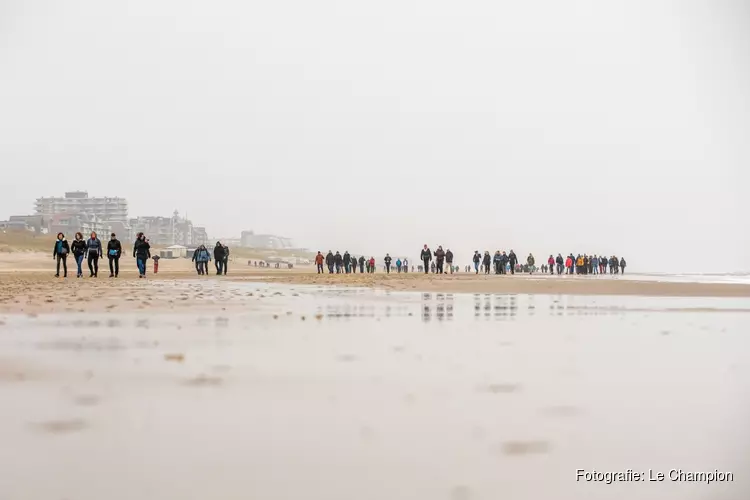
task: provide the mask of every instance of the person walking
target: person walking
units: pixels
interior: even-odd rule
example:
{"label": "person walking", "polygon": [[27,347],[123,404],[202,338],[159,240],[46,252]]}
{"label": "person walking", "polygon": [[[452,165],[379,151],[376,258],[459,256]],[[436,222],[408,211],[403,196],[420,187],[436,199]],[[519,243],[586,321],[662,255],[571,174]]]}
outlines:
{"label": "person walking", "polygon": [[71,246],[71,253],[73,254],[77,267],[77,278],[83,278],[82,263],[85,257],[86,251],[86,242],[83,238],[82,232],[76,232],[74,240]]}
{"label": "person walking", "polygon": [[555,259],[554,258],[552,254],[550,254],[547,264],[547,270],[550,274],[554,274]]}
{"label": "person walking", "polygon": [[450,274],[453,274],[454,270],[453,266],[454,256],[454,255],[450,249],[447,249],[445,253],[445,260],[450,270]]}
{"label": "person walking", "polygon": [[350,268],[350,262],[351,258],[349,252],[347,251],[346,250],[343,256],[343,264],[344,272],[347,274],[351,273]]}
{"label": "person walking", "polygon": [[436,262],[436,274],[444,274],[444,268],[445,252],[440,245],[434,253],[435,258]]}
{"label": "person walking", "polygon": [[390,272],[390,268],[392,260],[392,259],[388,253],[387,253],[384,259],[386,273],[389,274]]}
{"label": "person walking", "polygon": [[533,272],[535,268],[535,260],[531,252],[527,258],[527,262],[529,274],[533,274]]}
{"label": "person walking", "polygon": [[619,263],[620,271],[623,275],[625,272],[626,262],[624,258],[621,258]]}
{"label": "person walking", "polygon": [[409,265],[408,258],[403,259],[403,263],[404,273],[408,273],[409,271]]}
{"label": "person walking", "polygon": [[591,259],[591,266],[592,274],[597,275],[599,274],[599,266],[600,268],[599,260],[598,256],[595,254]]}
{"label": "person walking", "polygon": [[158,264],[161,257],[157,254],[152,257],[153,263],[153,273],[156,274],[158,273],[159,266]]}
{"label": "person walking", "polygon": [[342,257],[338,250],[334,256],[334,262],[335,266],[336,274],[338,274],[342,273],[343,258]]}
{"label": "person walking", "polygon": [[510,268],[511,274],[515,274],[515,270],[518,263],[518,259],[514,251],[511,249],[509,254],[508,255],[508,260],[510,264]]}
{"label": "person walking", "polygon": [[359,261],[360,273],[363,274],[365,273],[365,259],[363,255],[361,257],[360,255]]}
{"label": "person walking", "polygon": [[495,274],[501,274],[502,260],[502,256],[499,250],[497,250],[493,257],[493,262],[495,270]]}
{"label": "person walking", "polygon": [[402,262],[399,257],[398,259],[397,257],[396,264],[397,271],[400,275],[402,267]]}
{"label": "person walking", "polygon": [[484,255],[483,260],[484,271],[486,275],[490,274],[491,258],[489,251],[485,251]]}
{"label": "person walking", "polygon": [[334,256],[331,250],[330,249],[325,260],[329,271],[329,275],[334,273]]}
{"label": "person walking", "polygon": [[200,245],[195,251],[193,255],[192,259],[195,263],[197,275],[208,275],[208,263],[211,259],[210,253],[204,245]]}
{"label": "person walking", "polygon": [[475,273],[476,274],[478,274],[481,261],[482,261],[482,257],[480,253],[479,252],[475,250],[472,260],[474,265]]}
{"label": "person walking", "polygon": [[65,238],[64,233],[58,233],[56,241],[53,248],[53,260],[56,260],[56,272],[55,277],[60,278],[60,268],[61,262],[63,267],[63,277],[67,279],[67,257],[70,252],[70,248],[69,244]]}
{"label": "person walking", "polygon": [[226,275],[228,271],[228,266],[230,251],[228,246],[223,244],[222,246],[224,251],[223,266],[223,275]]}
{"label": "person walking", "polygon": [[319,250],[317,254],[315,257],[315,261],[317,272],[317,274],[323,274],[323,267],[324,257],[320,251]]}
{"label": "person walking", "polygon": [[425,274],[429,273],[429,265],[432,258],[432,253],[429,248],[427,244],[425,244],[420,254],[420,259],[423,261]]}
{"label": "person walking", "polygon": [[374,273],[375,271],[375,259],[372,255],[371,258],[369,260],[369,265],[370,269],[369,271],[370,273]]}
{"label": "person walking", "polygon": [[87,261],[90,272],[90,277],[98,277],[98,260],[102,257],[103,253],[101,241],[98,238],[96,232],[92,232],[89,239],[86,242]]}
{"label": "person walking", "polygon": [[216,270],[216,274],[219,275],[223,274],[224,258],[224,248],[221,242],[217,241],[213,251],[214,257],[214,262]]}
{"label": "person walking", "polygon": [[116,233],[111,233],[110,240],[107,247],[107,253],[109,264],[110,274],[109,278],[118,277],[119,271],[119,260],[121,256],[122,250],[121,243],[116,237]]}
{"label": "person walking", "polygon": [[134,243],[133,256],[136,260],[137,265],[139,272],[139,278],[146,278],[146,266],[147,260],[151,257],[150,250],[150,244],[143,233],[139,233],[138,237]]}
{"label": "person walking", "polygon": [[555,260],[556,265],[557,269],[557,275],[561,275],[563,270],[564,262],[564,261],[560,253],[559,253]]}

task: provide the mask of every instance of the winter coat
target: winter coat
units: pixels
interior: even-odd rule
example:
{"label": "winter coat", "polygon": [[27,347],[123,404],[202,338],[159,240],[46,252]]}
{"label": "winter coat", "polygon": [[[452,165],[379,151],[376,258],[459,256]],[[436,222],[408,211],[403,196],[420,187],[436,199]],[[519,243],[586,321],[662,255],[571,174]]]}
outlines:
{"label": "winter coat", "polygon": [[432,260],[432,254],[429,248],[425,249],[423,249],[420,254],[420,259],[423,261],[428,261]]}
{"label": "winter coat", "polygon": [[63,256],[67,256],[70,252],[70,247],[66,239],[61,240],[56,240],[53,249],[53,258],[59,256],[57,255]]}
{"label": "winter coat", "polygon": [[108,242],[107,249],[107,253],[108,257],[113,258],[120,258],[122,251],[122,249],[120,241],[116,239],[113,239]]}
{"label": "winter coat", "polygon": [[330,251],[326,256],[325,261],[328,266],[329,264],[329,266],[334,264],[334,256]]}
{"label": "winter coat", "polygon": [[135,245],[134,243],[133,257],[138,259],[145,260],[149,259],[151,255],[150,254],[150,245],[147,241],[143,240],[136,240]]}
{"label": "winter coat", "polygon": [[473,257],[473,261],[474,263],[478,263],[481,262],[482,258],[482,257],[479,253],[475,253]]}
{"label": "winter coat", "polygon": [[384,259],[385,264],[389,266],[392,261],[392,258],[390,256],[386,256]]}
{"label": "winter coat", "polygon": [[515,253],[514,252],[510,252],[510,254],[508,254],[509,261],[511,265],[511,266],[515,266],[518,262],[518,259]]}
{"label": "winter coat", "polygon": [[102,257],[103,252],[102,249],[102,245],[101,241],[97,238],[89,238],[86,242],[86,250],[88,255],[93,255],[97,257]]}
{"label": "winter coat", "polygon": [[82,239],[80,240],[74,240],[71,246],[71,251],[76,258],[85,254],[86,250],[86,241]]}
{"label": "winter coat", "polygon": [[491,257],[489,254],[485,254],[483,258],[483,264],[485,265],[489,265],[491,262]]}
{"label": "winter coat", "polygon": [[453,261],[453,256],[454,258],[452,251],[448,250],[445,254],[445,258],[447,263],[451,264]]}
{"label": "winter coat", "polygon": [[437,262],[443,262],[443,261],[445,258],[445,251],[439,248],[439,249],[434,252],[435,260],[436,258]]}

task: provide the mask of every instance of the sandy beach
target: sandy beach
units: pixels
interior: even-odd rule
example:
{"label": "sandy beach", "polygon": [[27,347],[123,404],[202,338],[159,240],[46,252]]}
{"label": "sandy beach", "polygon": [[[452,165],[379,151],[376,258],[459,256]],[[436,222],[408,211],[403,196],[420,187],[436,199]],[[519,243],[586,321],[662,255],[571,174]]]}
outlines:
{"label": "sandy beach", "polygon": [[160,260],[160,273],[153,275],[150,261],[148,279],[138,280],[134,259],[122,257],[120,278],[110,280],[106,260],[102,261],[98,278],[89,278],[87,269],[82,279],[75,278],[75,270],[69,265],[68,279],[54,278],[54,261],[48,256],[37,252],[0,253],[0,312],[21,312],[25,313],[98,311],[104,309],[165,309],[169,310],[203,306],[240,307],[246,302],[259,300],[255,295],[233,296],[231,301],[227,300],[228,289],[218,288],[217,281],[242,282],[261,282],[294,285],[360,287],[396,291],[464,293],[537,294],[560,295],[593,295],[699,297],[750,297],[750,284],[673,282],[644,278],[616,276],[588,276],[508,275],[504,276],[463,273],[440,275],[417,273],[386,273],[338,275],[316,274],[312,266],[295,269],[260,268],[248,266],[246,261],[231,261],[228,276],[197,276],[192,263],[186,259]]}
{"label": "sandy beach", "polygon": [[[311,269],[262,269],[231,262],[228,276],[197,276],[189,260],[161,260],[159,274],[138,280],[133,258],[122,258],[120,278],[111,280],[103,267],[98,279],[54,278],[52,258],[41,253],[0,253],[0,394],[5,404],[0,416],[0,468],[0,497],[8,500],[58,498],[84,500],[243,499],[378,500],[483,500],[505,495],[518,500],[631,500],[740,499],[746,490],[743,433],[750,376],[746,334],[750,324],[750,284],[669,282],[655,277],[582,277],[392,274],[318,275]],[[731,481],[589,482],[577,480],[577,469],[669,473],[674,470],[733,474]]]}

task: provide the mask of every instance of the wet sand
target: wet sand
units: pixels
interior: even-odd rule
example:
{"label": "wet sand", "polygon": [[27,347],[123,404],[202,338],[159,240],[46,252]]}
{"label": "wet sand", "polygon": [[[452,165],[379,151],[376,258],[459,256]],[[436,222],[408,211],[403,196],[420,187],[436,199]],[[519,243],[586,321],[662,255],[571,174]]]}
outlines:
{"label": "wet sand", "polygon": [[[8,500],[62,498],[81,500],[241,499],[380,500],[580,499],[603,500],[741,499],[747,497],[746,427],[750,384],[750,300],[741,298],[678,298],[505,294],[410,293],[350,288],[187,280],[125,281],[119,285],[153,290],[153,302],[163,301],[162,295],[204,293],[170,312],[168,304],[143,310],[94,309],[58,314],[0,314],[0,441],[0,497]],[[708,484],[666,481],[606,484],[575,482],[577,468],[602,471],[721,471],[734,473],[734,482]]]}

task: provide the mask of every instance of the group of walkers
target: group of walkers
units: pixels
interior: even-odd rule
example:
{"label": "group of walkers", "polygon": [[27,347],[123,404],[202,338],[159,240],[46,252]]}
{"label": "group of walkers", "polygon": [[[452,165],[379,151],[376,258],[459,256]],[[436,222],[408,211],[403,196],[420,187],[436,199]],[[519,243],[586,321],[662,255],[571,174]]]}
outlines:
{"label": "group of walkers", "polygon": [[[216,269],[216,275],[227,275],[229,257],[229,248],[218,241],[213,250],[213,258]],[[194,252],[191,261],[195,262],[196,270],[198,275],[209,275],[208,264],[212,259],[211,253],[204,245],[200,245]]]}
{"label": "group of walkers", "polygon": [[[368,260],[363,255],[358,258],[346,251],[342,256],[338,250],[334,254],[331,250],[324,256],[319,250],[315,258],[315,263],[318,274],[324,274],[324,263],[330,274],[357,273],[358,268],[360,273],[375,273],[375,258],[371,256]],[[389,271],[392,260],[390,256],[386,254],[386,266]],[[400,269],[401,264],[400,259],[397,263]]]}
{"label": "group of walkers", "polygon": [[555,259],[552,255],[549,256],[547,264],[542,270],[543,272],[560,275],[564,273],[570,275],[574,274],[583,275],[589,275],[606,274],[609,268],[609,274],[624,274],[627,264],[624,258],[619,259],[614,255],[610,257],[584,254],[575,256],[571,253],[564,259],[560,253]]}
{"label": "group of walkers", "polygon": [[[53,250],[53,258],[56,262],[56,272],[55,277],[60,277],[60,268],[63,267],[63,277],[67,278],[67,256],[72,253],[77,265],[77,278],[83,278],[83,270],[82,265],[85,258],[90,272],[90,277],[98,277],[99,260],[105,256],[105,251],[102,243],[97,236],[97,232],[92,232],[89,238],[85,240],[81,232],[76,233],[72,244],[70,245],[62,232],[57,235]],[[146,261],[151,258],[150,249],[150,244],[143,233],[138,233],[133,249],[133,256],[136,260],[139,272],[139,278],[144,278],[146,274]],[[122,254],[122,246],[115,233],[111,233],[106,249],[106,254],[109,262],[110,278],[115,278],[119,276],[119,260]],[[154,256],[155,273],[158,269],[158,256]]]}
{"label": "group of walkers", "polygon": [[[610,274],[625,274],[626,260],[615,256],[610,257],[584,254],[575,256],[571,253],[566,259],[560,254],[555,258],[551,254],[546,264],[537,267],[535,257],[530,253],[522,263],[512,248],[509,252],[497,250],[492,256],[488,250],[482,254],[476,250],[472,258],[474,272],[488,274],[492,271],[496,274],[513,274],[522,272],[532,274],[538,270],[546,274],[577,274],[584,275],[606,274],[608,269]],[[318,274],[325,273],[325,265],[330,273],[356,273],[359,266],[359,273],[374,273],[376,268],[374,256],[367,259],[363,256],[358,259],[347,251],[342,255],[337,251],[329,251],[325,256],[319,251],[314,259]],[[443,250],[441,245],[433,252],[426,243],[420,253],[420,259],[423,264],[418,266],[419,272],[441,274],[458,271],[458,266],[453,266],[454,256],[450,249]],[[398,273],[409,272],[409,259],[396,258],[395,264],[390,254],[386,254],[383,260],[385,273],[390,273],[393,263]],[[466,266],[465,271],[470,272],[472,266]]]}

